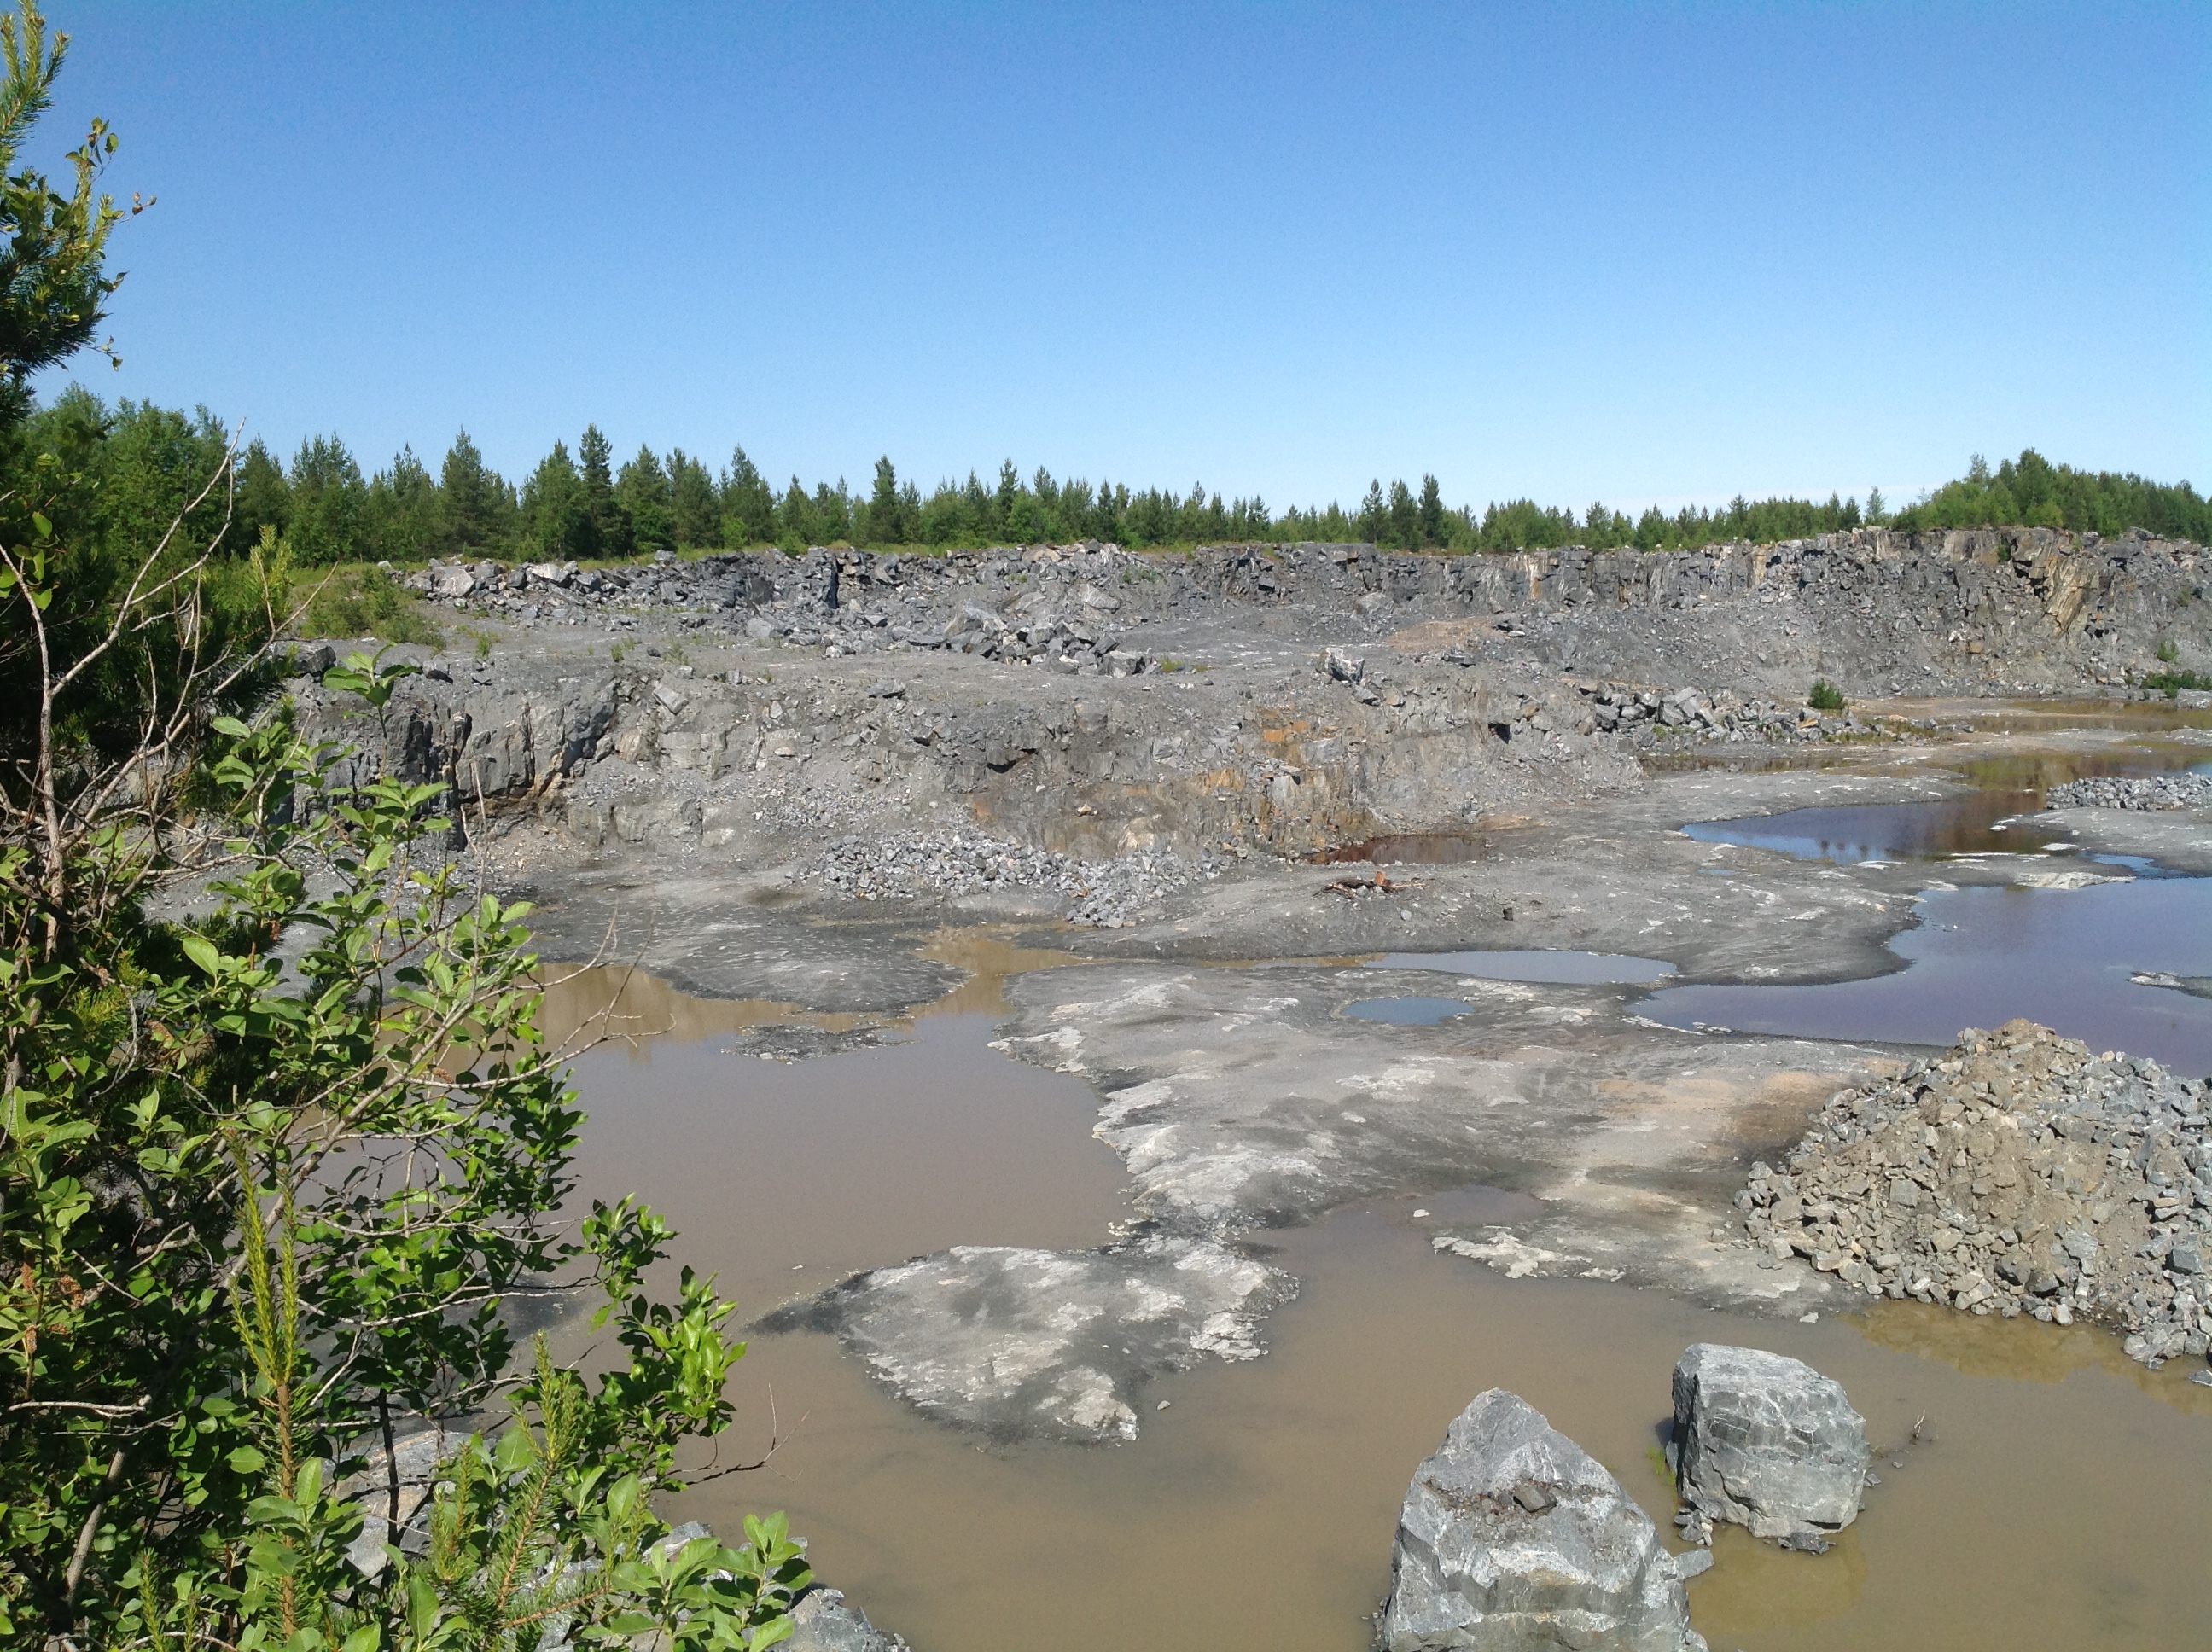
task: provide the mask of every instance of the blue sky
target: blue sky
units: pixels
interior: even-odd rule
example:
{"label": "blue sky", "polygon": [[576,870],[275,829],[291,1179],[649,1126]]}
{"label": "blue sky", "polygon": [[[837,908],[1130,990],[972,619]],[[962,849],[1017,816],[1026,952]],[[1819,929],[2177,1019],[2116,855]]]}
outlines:
{"label": "blue sky", "polygon": [[100,392],[209,407],[289,452],[307,433],[337,430],[371,469],[407,441],[433,464],[461,426],[511,477],[595,420],[622,453],[679,445],[718,464],[740,441],[769,477],[865,478],[880,452],[921,482],[998,464],[1297,502],[1353,501],[1372,476],[1437,474],[1448,501],[1633,504],[1881,487],[1894,499],[2030,444],[2056,459],[2212,485],[2212,6],[1773,5],[945,7],[49,4],[76,44],[40,160],[54,162],[88,114],[106,114],[124,140],[109,185],[160,198],[118,234],[117,371],[82,370]]}

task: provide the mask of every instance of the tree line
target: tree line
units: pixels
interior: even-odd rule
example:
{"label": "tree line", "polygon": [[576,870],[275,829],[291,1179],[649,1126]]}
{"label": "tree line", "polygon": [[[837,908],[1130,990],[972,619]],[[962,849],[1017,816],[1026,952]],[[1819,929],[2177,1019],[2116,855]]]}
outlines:
{"label": "tree line", "polygon": [[[594,425],[574,446],[559,440],[518,485],[491,467],[465,431],[457,435],[434,471],[408,449],[368,475],[338,435],[312,436],[284,463],[258,438],[239,457],[229,547],[280,544],[300,567],[444,557],[578,561],[622,559],[657,551],[830,544],[951,548],[1095,538],[1138,547],[1229,541],[1359,541],[1399,549],[1472,552],[1581,545],[1660,550],[1741,540],[1771,542],[1883,524],[1905,530],[2027,524],[2117,534],[2134,526],[2203,543],[2212,538],[2212,507],[2191,485],[2051,465],[2032,449],[1992,470],[1977,455],[1966,475],[1893,512],[1876,488],[1865,497],[1732,499],[1727,505],[1628,513],[1595,501],[1580,511],[1523,498],[1475,507],[1444,504],[1435,477],[1372,483],[1356,506],[1273,509],[1259,496],[1227,499],[1198,483],[1185,491],[1022,473],[1008,460],[988,483],[974,471],[923,492],[882,458],[865,493],[844,480],[773,486],[741,446],[718,467],[679,447],[616,460],[610,440]],[[221,459],[229,436],[215,418],[127,400],[112,406],[74,386],[20,422],[5,464],[66,481],[76,526],[137,542],[155,522],[165,524]],[[212,519],[224,502],[211,499],[199,513]]]}

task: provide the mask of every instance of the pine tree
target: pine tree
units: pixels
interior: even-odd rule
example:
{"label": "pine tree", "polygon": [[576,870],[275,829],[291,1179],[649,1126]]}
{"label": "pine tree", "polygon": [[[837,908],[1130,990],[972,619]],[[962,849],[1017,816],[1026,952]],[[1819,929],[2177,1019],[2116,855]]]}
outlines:
{"label": "pine tree", "polygon": [[731,465],[721,480],[720,508],[723,519],[722,543],[733,548],[775,543],[777,536],[775,494],[741,446],[734,448]]}
{"label": "pine tree", "polygon": [[857,525],[860,542],[866,544],[894,545],[913,542],[903,519],[902,502],[894,466],[886,455],[875,462],[872,495]]}
{"label": "pine tree", "polygon": [[1869,525],[1876,526],[1886,525],[1888,517],[1887,505],[1878,486],[1870,488],[1865,508],[1865,519]]}
{"label": "pine tree", "polygon": [[672,450],[667,461],[671,483],[672,510],[676,542],[680,548],[714,548],[722,544],[720,499],[714,481],[703,464],[679,448]]}
{"label": "pine tree", "polygon": [[621,468],[613,491],[615,505],[628,525],[630,544],[635,550],[649,552],[674,549],[676,541],[674,528],[672,489],[668,473],[648,446],[641,446],[637,455]]}
{"label": "pine tree", "polygon": [[512,494],[502,479],[485,467],[480,452],[465,429],[458,433],[442,462],[440,475],[437,545],[441,555],[495,554],[505,546],[514,512]]}
{"label": "pine tree", "polygon": [[1423,548],[1439,548],[1445,544],[1444,511],[1441,502],[1440,491],[1437,478],[1431,474],[1425,474],[1417,515],[1419,542]]}
{"label": "pine tree", "polygon": [[1418,507],[1407,485],[1401,479],[1394,479],[1389,489],[1388,510],[1388,529],[1389,543],[1399,548],[1412,548],[1419,542]]}
{"label": "pine tree", "polygon": [[820,519],[799,477],[794,474],[777,513],[776,543],[787,552],[799,553],[818,543],[822,537]]}
{"label": "pine tree", "polygon": [[563,442],[556,440],[551,452],[540,464],[525,485],[520,508],[521,538],[526,549],[543,560],[559,562],[595,556],[598,543],[581,478]]}
{"label": "pine tree", "polygon": [[631,555],[635,548],[629,523],[615,495],[611,465],[611,444],[595,425],[590,425],[580,438],[578,453],[586,513],[589,522],[590,548],[580,555],[618,559]]}
{"label": "pine tree", "polygon": [[435,546],[440,520],[439,487],[408,446],[395,459],[390,471],[380,472],[370,480],[364,503],[363,535],[369,555],[396,562],[418,562],[428,556]]}
{"label": "pine tree", "polygon": [[336,434],[328,437],[316,436],[303,441],[295,459],[289,480],[292,507],[291,541],[295,556],[302,565],[315,566],[361,558],[366,550],[364,515],[367,488],[357,465]]}
{"label": "pine tree", "polygon": [[282,465],[275,459],[258,436],[247,447],[238,465],[233,531],[228,543],[244,549],[259,544],[264,526],[281,537],[288,531],[292,513],[289,485]]}
{"label": "pine tree", "polygon": [[1384,495],[1378,478],[1372,480],[1356,518],[1357,529],[1361,539],[1370,544],[1381,544],[1387,531],[1388,519]]}

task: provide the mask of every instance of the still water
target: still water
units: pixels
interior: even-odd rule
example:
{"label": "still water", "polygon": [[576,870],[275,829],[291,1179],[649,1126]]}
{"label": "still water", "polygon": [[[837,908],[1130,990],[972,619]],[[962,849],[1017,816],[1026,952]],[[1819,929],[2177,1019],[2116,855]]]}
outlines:
{"label": "still water", "polygon": [[[2212,1645],[2212,1591],[2202,1572],[2212,1518],[2212,1392],[2128,1364],[2110,1335],[1887,1303],[1850,1322],[1759,1319],[1704,1310],[1665,1295],[1586,1281],[1510,1280],[1429,1247],[1433,1222],[1482,1218],[1494,1192],[1372,1202],[1270,1238],[1302,1294],[1268,1321],[1267,1358],[1235,1366],[1210,1362],[1149,1392],[1141,1437],[1126,1448],[1000,1447],[916,1418],[826,1336],[759,1338],[732,1386],[742,1420],[727,1455],[752,1456],[780,1434],[769,1468],[704,1485],[671,1512],[733,1527],[744,1511],[786,1507],[821,1572],[922,1651],[1359,1652],[1388,1583],[1390,1534],[1408,1476],[1470,1397],[1493,1384],[1522,1394],[1607,1466],[1665,1530],[1673,1500],[1650,1459],[1674,1361],[1693,1339],[1740,1341],[1803,1357],[1842,1381],[1886,1452],[1866,1514],[1828,1556],[1784,1554],[1724,1530],[1715,1570],[1689,1585],[1693,1618],[1717,1649],[2114,1648]],[[979,969],[975,981],[912,1023],[903,1042],[789,1064],[728,1053],[732,1031],[795,1015],[787,1005],[708,1005],[634,978],[625,1003],[657,1036],[605,1044],[579,1059],[575,1078],[591,1113],[580,1169],[586,1195],[638,1190],[672,1217],[684,1260],[719,1273],[745,1317],[860,1269],[961,1242],[1090,1247],[1126,1212],[1121,1167],[1091,1134],[1097,1099],[1085,1085],[993,1053],[999,971],[1065,961],[981,947],[942,951]],[[579,1016],[614,983],[584,979],[567,1007]]]}

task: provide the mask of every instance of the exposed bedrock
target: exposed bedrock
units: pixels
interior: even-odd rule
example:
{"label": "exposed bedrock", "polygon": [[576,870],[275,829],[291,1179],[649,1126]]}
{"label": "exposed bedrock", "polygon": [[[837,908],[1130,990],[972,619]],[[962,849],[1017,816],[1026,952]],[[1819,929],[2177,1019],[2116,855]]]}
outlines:
{"label": "exposed bedrock", "polygon": [[821,1297],[770,1315],[764,1328],[834,1331],[910,1404],[940,1420],[1009,1436],[1042,1435],[1093,1443],[1135,1438],[1141,1387],[1158,1373],[1185,1369],[1203,1357],[1243,1361],[1260,1355],[1259,1320],[1296,1292],[1290,1276],[1215,1242],[1157,1236],[1087,1253],[968,1246],[856,1276]]}
{"label": "exposed bedrock", "polygon": [[1706,1642],[1690,1628],[1682,1580],[1650,1520],[1605,1469],[1516,1394],[1495,1388],[1479,1395],[1449,1426],[1442,1447],[1419,1466],[1403,1504],[1393,1556],[1394,1582],[1377,1637],[1383,1652],[1702,1652]]}
{"label": "exposed bedrock", "polygon": [[1786,1538],[1803,1530],[1837,1530],[1856,1520],[1870,1457],[1863,1418],[1850,1406],[1841,1385],[1800,1361],[1762,1350],[1701,1343],[1686,1351],[1673,1373],[1674,1436],[1670,1449],[1683,1501],[1702,1516],[1743,1524],[1758,1538]]}
{"label": "exposed bedrock", "polygon": [[[1634,787],[1649,756],[1727,743],[1852,739],[1910,732],[1909,724],[1804,711],[1810,679],[1832,677],[1852,696],[2081,689],[2156,667],[2161,649],[2182,669],[2212,670],[2212,616],[2198,548],[2133,538],[2094,544],[2034,529],[1902,538],[1880,531],[1785,545],[1656,554],[1563,550],[1514,556],[1413,556],[1356,546],[1208,547],[1187,558],[1079,547],[926,557],[828,551],[602,571],[442,569],[431,582],[501,632],[487,659],[422,654],[433,669],[404,685],[371,740],[367,765],[449,785],[468,812],[540,818],[589,853],[645,843],[739,865],[786,831],[950,826],[1096,864],[1156,852],[1302,852],[1385,833],[1444,830]],[[333,695],[299,684],[311,732],[337,733]]]}

